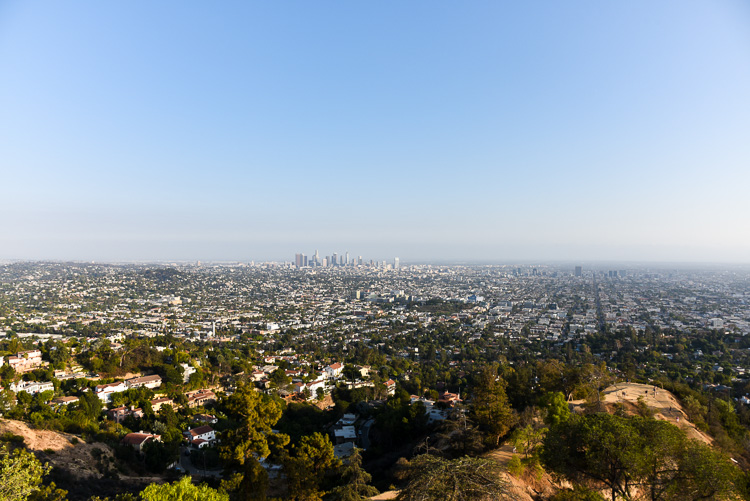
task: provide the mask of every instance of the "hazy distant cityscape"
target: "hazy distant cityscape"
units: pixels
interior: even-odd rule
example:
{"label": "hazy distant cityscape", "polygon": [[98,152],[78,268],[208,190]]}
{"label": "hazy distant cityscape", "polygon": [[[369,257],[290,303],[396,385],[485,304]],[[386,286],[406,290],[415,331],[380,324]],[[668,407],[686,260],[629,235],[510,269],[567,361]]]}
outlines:
{"label": "hazy distant cityscape", "polygon": [[527,2],[412,0],[406,2],[102,1],[4,0],[0,10],[0,501],[750,501],[750,2],[679,0],[608,2]]}

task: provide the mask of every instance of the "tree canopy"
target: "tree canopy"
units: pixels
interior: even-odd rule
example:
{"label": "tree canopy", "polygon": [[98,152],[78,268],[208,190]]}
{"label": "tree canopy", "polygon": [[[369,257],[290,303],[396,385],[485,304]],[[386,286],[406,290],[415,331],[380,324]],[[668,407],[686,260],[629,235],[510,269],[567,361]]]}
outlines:
{"label": "tree canopy", "polygon": [[179,480],[170,484],[151,484],[139,494],[142,501],[229,501],[229,496],[205,485],[195,486],[188,475]]}
{"label": "tree canopy", "polygon": [[633,499],[640,493],[652,501],[669,500],[728,499],[738,492],[738,471],[727,458],[707,445],[687,438],[683,431],[667,422],[641,417],[623,417],[603,413],[573,417],[550,428],[543,442],[542,460],[549,469],[573,480],[609,490],[612,499]]}

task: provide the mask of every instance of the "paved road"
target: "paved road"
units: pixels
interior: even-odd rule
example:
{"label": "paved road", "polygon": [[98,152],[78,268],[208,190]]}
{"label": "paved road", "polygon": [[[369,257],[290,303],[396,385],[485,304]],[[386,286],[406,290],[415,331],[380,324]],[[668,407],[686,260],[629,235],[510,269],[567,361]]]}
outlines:
{"label": "paved road", "polygon": [[205,477],[214,477],[218,478],[221,477],[221,470],[204,470],[201,468],[197,468],[193,465],[189,456],[185,455],[185,453],[188,449],[186,446],[181,446],[179,451],[180,455],[179,464],[183,471],[192,476]]}
{"label": "paved road", "polygon": [[371,427],[375,420],[371,418],[365,422],[362,426],[360,430],[360,435],[361,447],[366,451],[370,446],[369,432]]}

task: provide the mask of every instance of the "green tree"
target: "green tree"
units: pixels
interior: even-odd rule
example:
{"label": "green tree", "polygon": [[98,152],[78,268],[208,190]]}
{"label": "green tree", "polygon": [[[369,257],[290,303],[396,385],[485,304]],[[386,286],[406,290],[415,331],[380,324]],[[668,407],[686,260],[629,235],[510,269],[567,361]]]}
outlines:
{"label": "green tree", "polygon": [[327,435],[317,433],[301,437],[300,443],[293,446],[291,453],[284,461],[285,471],[287,476],[290,499],[301,501],[319,501],[326,492],[322,489],[322,483],[326,476],[342,464],[335,456],[332,443]]}
{"label": "green tree", "polygon": [[58,488],[54,482],[52,482],[48,485],[44,485],[38,490],[32,493],[28,499],[30,501],[67,501],[67,497],[68,491]]}
{"label": "green tree", "polygon": [[514,418],[505,390],[506,383],[498,374],[495,366],[485,366],[479,374],[475,382],[472,406],[472,414],[481,429],[489,434],[495,446],[499,445],[500,438],[507,433],[513,424]]}
{"label": "green tree", "polygon": [[242,477],[238,486],[238,494],[244,499],[265,499],[265,492],[267,484],[267,474],[260,464],[259,459],[268,457],[271,452],[271,447],[283,447],[288,441],[288,436],[273,433],[272,428],[281,417],[281,407],[275,401],[258,393],[254,388],[246,384],[240,384],[232,395],[224,400],[221,406],[226,415],[237,424],[223,432],[220,453],[229,471],[239,471]]}
{"label": "green tree", "polygon": [[369,484],[371,481],[371,475],[362,468],[362,461],[359,449],[355,448],[353,453],[346,461],[342,469],[341,474],[344,484],[332,489],[329,497],[330,501],[362,501],[378,494],[378,490]]}
{"label": "green tree", "polygon": [[508,498],[506,485],[501,476],[501,467],[496,461],[485,458],[472,458],[467,456],[453,460],[449,460],[428,454],[424,454],[417,457],[408,464],[407,471],[408,484],[400,493],[397,499],[403,501],[432,501],[438,499],[448,501],[492,501]]}
{"label": "green tree", "polygon": [[526,427],[516,429],[511,438],[513,445],[522,453],[527,457],[534,454],[536,450],[541,444],[545,434],[547,432],[547,428],[535,428],[531,425],[527,425]]}
{"label": "green tree", "polygon": [[610,490],[612,501],[618,498],[633,499],[636,492],[643,492],[644,496],[652,501],[668,501],[730,498],[739,492],[739,472],[724,455],[702,443],[688,439],[684,432],[669,423],[648,418],[636,417],[629,418],[606,414],[594,414],[574,417],[551,428],[544,440],[542,458],[547,468],[576,482],[590,482]]}
{"label": "green tree", "polygon": [[639,452],[635,449],[640,443],[639,437],[626,419],[606,414],[594,414],[577,418],[573,418],[552,428],[545,438],[542,458],[547,467],[556,473],[565,475],[575,481],[590,481],[599,482],[611,490],[612,501],[619,497],[630,499],[631,488],[636,485],[634,462]]}
{"label": "green tree", "polygon": [[281,389],[285,389],[291,384],[291,380],[283,369],[279,368],[272,372],[269,377],[269,381],[277,388]]}
{"label": "green tree", "polygon": [[548,426],[555,426],[568,420],[571,414],[568,404],[563,393],[562,392],[548,393],[546,399],[546,414],[544,420]]}
{"label": "green tree", "polygon": [[740,481],[740,472],[722,453],[701,442],[690,440],[681,456],[680,467],[681,477],[677,478],[672,491],[672,499],[679,500],[725,499],[737,499]]}
{"label": "green tree", "polygon": [[189,476],[186,476],[178,481],[168,484],[151,484],[139,494],[142,501],[229,501],[229,496],[205,485],[197,486],[193,485]]}
{"label": "green tree", "polygon": [[30,495],[38,489],[44,475],[48,473],[50,469],[48,465],[43,465],[34,455],[24,449],[17,449],[11,452],[3,445],[0,449],[0,498],[4,501],[26,501]]}

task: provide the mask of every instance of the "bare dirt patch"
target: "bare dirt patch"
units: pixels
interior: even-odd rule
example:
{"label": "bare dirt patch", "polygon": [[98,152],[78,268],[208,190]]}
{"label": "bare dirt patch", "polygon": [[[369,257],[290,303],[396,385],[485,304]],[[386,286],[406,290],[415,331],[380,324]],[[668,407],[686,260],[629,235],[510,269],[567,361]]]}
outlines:
{"label": "bare dirt patch", "polygon": [[[602,401],[610,410],[617,403],[624,405],[627,414],[633,414],[637,413],[639,397],[643,399],[644,403],[654,412],[654,418],[667,421],[684,430],[689,438],[699,440],[709,445],[713,444],[713,439],[697,428],[688,418],[676,397],[670,392],[659,387],[637,383],[618,383],[603,390],[604,397]],[[584,400],[569,401],[574,412],[583,412]]]}
{"label": "bare dirt patch", "polygon": [[709,445],[713,444],[713,439],[698,429],[688,418],[677,399],[671,392],[655,386],[636,383],[619,383],[608,388],[604,392],[604,402],[608,404],[623,403],[637,406],[638,399],[642,398],[646,405],[655,412],[654,418],[667,421],[677,426],[685,432],[689,438],[699,440]]}

